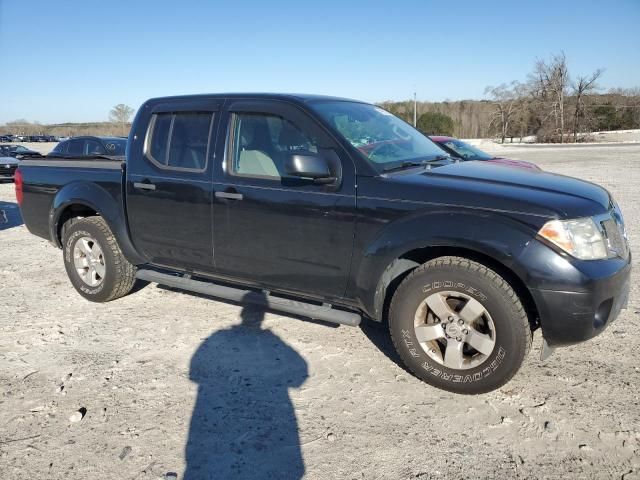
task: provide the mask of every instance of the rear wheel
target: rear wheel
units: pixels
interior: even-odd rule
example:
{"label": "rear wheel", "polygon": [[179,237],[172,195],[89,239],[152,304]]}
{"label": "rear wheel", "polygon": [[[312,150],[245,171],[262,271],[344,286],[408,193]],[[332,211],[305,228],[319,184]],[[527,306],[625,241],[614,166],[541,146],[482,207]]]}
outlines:
{"label": "rear wheel", "polygon": [[96,302],[106,302],[126,295],[134,287],[136,267],[127,261],[121,251],[113,234],[102,217],[97,216],[70,220],[63,227],[63,244],[65,268],[72,284],[79,293],[87,299]]}
{"label": "rear wheel", "polygon": [[406,277],[395,292],[391,305],[389,326],[394,345],[407,367],[417,376],[426,382],[439,388],[459,393],[469,394],[484,393],[500,387],[510,380],[520,367],[531,346],[532,334],[526,313],[519,298],[509,284],[495,272],[481,264],[461,257],[441,257],[423,264]]}

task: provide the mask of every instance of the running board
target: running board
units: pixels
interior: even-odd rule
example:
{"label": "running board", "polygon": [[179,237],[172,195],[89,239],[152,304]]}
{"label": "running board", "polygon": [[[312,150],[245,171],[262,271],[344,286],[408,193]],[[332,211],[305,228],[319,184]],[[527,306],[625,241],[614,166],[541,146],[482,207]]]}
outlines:
{"label": "running board", "polygon": [[194,280],[190,278],[163,273],[152,270],[141,269],[137,271],[136,278],[142,280],[180,289],[243,303],[251,303],[269,309],[303,316],[323,321],[357,327],[361,321],[361,315],[354,313],[335,309],[328,305],[319,305],[272,296],[266,293],[220,285],[205,281]]}

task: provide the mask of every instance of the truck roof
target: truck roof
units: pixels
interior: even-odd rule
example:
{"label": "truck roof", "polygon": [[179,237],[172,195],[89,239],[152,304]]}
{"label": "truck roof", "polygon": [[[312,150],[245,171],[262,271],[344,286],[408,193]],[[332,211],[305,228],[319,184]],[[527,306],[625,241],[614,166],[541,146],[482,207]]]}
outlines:
{"label": "truck roof", "polygon": [[247,93],[217,93],[201,94],[181,95],[151,98],[147,101],[154,102],[164,100],[191,100],[202,99],[225,98],[250,98],[277,99],[305,103],[316,101],[344,101],[362,103],[366,103],[361,101],[340,97],[311,94],[285,93],[245,92]]}

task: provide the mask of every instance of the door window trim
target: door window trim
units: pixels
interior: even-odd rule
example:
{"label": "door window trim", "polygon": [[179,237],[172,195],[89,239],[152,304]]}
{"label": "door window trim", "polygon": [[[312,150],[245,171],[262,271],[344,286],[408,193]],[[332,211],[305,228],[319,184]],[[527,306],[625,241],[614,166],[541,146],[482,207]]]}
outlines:
{"label": "door window trim", "polygon": [[[195,110],[191,111],[162,112],[162,111],[152,113],[147,130],[143,146],[143,155],[155,166],[163,170],[188,172],[191,173],[202,173],[206,171],[208,166],[211,146],[211,140],[213,131],[213,127],[216,117],[216,112],[210,111],[200,111]],[[207,139],[207,146],[205,154],[205,161],[202,168],[177,167],[168,165],[173,128],[176,115],[181,114],[198,114],[196,113],[207,114],[210,116],[208,136]],[[171,115],[171,121],[167,138],[165,158],[166,163],[162,163],[151,154],[150,147],[155,129],[157,117],[162,114],[167,115]]]}

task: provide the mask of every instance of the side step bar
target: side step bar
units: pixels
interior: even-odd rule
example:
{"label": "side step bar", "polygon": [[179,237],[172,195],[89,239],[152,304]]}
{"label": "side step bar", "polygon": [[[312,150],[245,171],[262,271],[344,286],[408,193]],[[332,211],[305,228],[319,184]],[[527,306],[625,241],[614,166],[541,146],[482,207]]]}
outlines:
{"label": "side step bar", "polygon": [[136,277],[141,280],[160,284],[175,288],[239,302],[251,303],[272,310],[295,314],[319,320],[356,327],[361,323],[361,316],[355,313],[334,309],[329,305],[318,305],[271,296],[267,294],[245,289],[230,287],[184,277],[159,272],[152,270],[142,269],[137,271]]}

